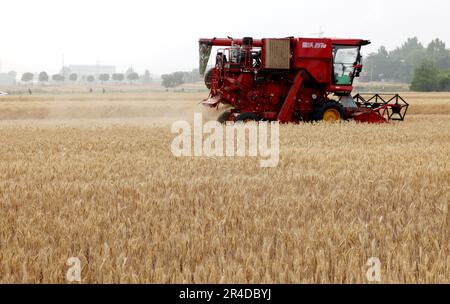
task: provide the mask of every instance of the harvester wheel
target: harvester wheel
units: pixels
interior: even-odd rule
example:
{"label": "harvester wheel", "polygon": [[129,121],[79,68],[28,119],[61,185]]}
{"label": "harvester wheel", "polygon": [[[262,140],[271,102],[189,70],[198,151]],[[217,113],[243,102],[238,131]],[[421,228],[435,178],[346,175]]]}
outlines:
{"label": "harvester wheel", "polygon": [[345,119],[344,109],[342,105],[340,103],[333,101],[327,101],[317,108],[313,114],[313,120],[318,121],[323,121],[331,123],[337,122]]}
{"label": "harvester wheel", "polygon": [[231,111],[226,111],[222,113],[217,119],[217,121],[221,124],[225,124],[228,120],[229,122],[230,114],[231,116]]}
{"label": "harvester wheel", "polygon": [[255,114],[253,113],[248,112],[240,114],[236,119],[236,122],[239,123],[245,123],[255,121],[261,121],[261,118]]}
{"label": "harvester wheel", "polygon": [[207,88],[210,89],[211,87],[211,81],[213,74],[214,69],[209,69],[206,73],[204,77],[204,81]]}

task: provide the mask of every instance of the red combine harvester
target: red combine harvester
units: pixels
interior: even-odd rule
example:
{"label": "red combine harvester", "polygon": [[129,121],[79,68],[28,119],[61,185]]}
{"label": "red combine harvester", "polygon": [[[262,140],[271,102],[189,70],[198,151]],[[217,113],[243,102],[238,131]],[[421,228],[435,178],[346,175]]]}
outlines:
{"label": "red combine harvester", "polygon": [[[220,103],[231,106],[231,110],[226,111],[217,119],[221,122],[254,121],[266,120],[271,121],[279,121],[283,123],[322,120],[331,122],[350,119],[360,122],[375,123],[384,123],[394,120],[404,120],[409,105],[398,94],[388,98],[384,98],[378,94],[366,99],[361,95],[351,96],[354,78],[359,76],[362,70],[361,46],[369,45],[371,41],[355,39],[291,38],[255,40],[247,37],[242,39],[224,38],[200,39],[200,74],[205,77],[205,83],[210,91],[210,97],[202,102],[209,107],[218,107]],[[213,47],[218,47],[214,67],[206,72],[207,66]]]}

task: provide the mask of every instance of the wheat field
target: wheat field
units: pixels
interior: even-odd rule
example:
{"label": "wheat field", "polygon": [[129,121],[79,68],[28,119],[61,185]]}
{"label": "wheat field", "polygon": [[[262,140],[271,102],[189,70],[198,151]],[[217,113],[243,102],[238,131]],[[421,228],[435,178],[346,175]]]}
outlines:
{"label": "wheat field", "polygon": [[205,110],[196,104],[206,95],[201,93],[140,92],[105,94],[45,94],[33,96],[9,96],[0,100],[0,283],[66,283],[67,259],[77,257],[81,262],[82,283],[367,283],[367,260],[374,256],[381,261],[381,283],[450,283],[450,94],[405,94],[412,106],[406,122],[386,125],[369,125],[352,123],[284,125],[280,127],[280,162],[277,168],[260,168],[258,158],[175,158],[169,147],[174,136],[170,131],[170,123],[179,119],[191,119],[194,111],[201,111],[212,117],[220,114]]}

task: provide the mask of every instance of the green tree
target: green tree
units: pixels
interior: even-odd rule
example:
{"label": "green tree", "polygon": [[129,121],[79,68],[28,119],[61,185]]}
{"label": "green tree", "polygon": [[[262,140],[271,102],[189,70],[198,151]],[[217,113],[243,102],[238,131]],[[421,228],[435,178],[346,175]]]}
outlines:
{"label": "green tree", "polygon": [[450,50],[447,49],[445,43],[439,39],[434,39],[428,46],[426,51],[428,59],[434,62],[437,68],[442,69],[449,69],[450,67]]}
{"label": "green tree", "polygon": [[371,81],[380,81],[390,77],[390,69],[389,67],[390,63],[389,58],[389,54],[387,50],[384,46],[381,46],[376,53],[371,53],[367,58],[365,64],[365,71],[370,75],[369,77]]}
{"label": "green tree", "polygon": [[410,89],[414,91],[429,92],[438,90],[439,72],[437,67],[434,62],[430,60],[423,61],[415,70],[413,78],[411,84]]}
{"label": "green tree", "polygon": [[59,74],[55,74],[52,76],[52,80],[56,82],[62,82],[66,79],[65,78],[63,75]]}
{"label": "green tree", "polygon": [[391,79],[397,81],[406,83],[411,81],[415,68],[418,64],[426,59],[426,51],[423,45],[419,41],[417,37],[409,38],[407,40],[401,47],[397,48],[389,53],[391,74]]}
{"label": "green tree", "polygon": [[135,81],[139,79],[139,75],[135,72],[132,72],[128,74],[127,78],[130,82],[131,85],[134,81]]}
{"label": "green tree", "polygon": [[406,83],[411,81],[414,71],[418,64],[427,59],[427,50],[419,41],[417,37],[413,37],[407,39],[401,46],[391,51],[387,51],[386,47],[380,47],[377,53],[371,53],[366,59],[364,63],[365,67],[364,68],[366,79],[377,81],[382,80],[386,80],[402,82]]}
{"label": "green tree", "polygon": [[125,77],[123,73],[116,73],[112,75],[112,78],[114,81],[121,82],[125,79]]}
{"label": "green tree", "polygon": [[91,83],[95,81],[95,77],[93,75],[89,75],[87,78],[87,81]]}
{"label": "green tree", "polygon": [[161,85],[166,88],[173,88],[178,86],[184,84],[184,72],[176,72],[169,74],[165,74],[161,76],[162,80],[162,81]]}
{"label": "green tree", "polygon": [[48,74],[44,71],[40,72],[40,73],[38,77],[39,82],[43,83],[48,82],[49,78]]}
{"label": "green tree", "polygon": [[104,82],[106,82],[110,80],[110,75],[108,74],[102,74],[99,76],[99,80],[103,83]]}
{"label": "green tree", "polygon": [[162,80],[161,85],[167,89],[168,88],[173,87],[173,82],[170,74],[165,74],[161,75],[161,77]]}
{"label": "green tree", "polygon": [[78,77],[79,76],[75,73],[71,73],[69,76],[69,80],[73,82],[77,81]]}
{"label": "green tree", "polygon": [[26,72],[28,73],[24,73],[21,78],[22,81],[25,82],[31,82],[34,78],[34,74],[32,73]]}
{"label": "green tree", "polygon": [[201,80],[199,72],[199,69],[194,69],[190,72],[183,72],[183,79],[185,83],[193,83],[200,82]]}
{"label": "green tree", "polygon": [[450,71],[444,71],[446,72],[441,72],[438,77],[438,90],[441,91],[450,91]]}

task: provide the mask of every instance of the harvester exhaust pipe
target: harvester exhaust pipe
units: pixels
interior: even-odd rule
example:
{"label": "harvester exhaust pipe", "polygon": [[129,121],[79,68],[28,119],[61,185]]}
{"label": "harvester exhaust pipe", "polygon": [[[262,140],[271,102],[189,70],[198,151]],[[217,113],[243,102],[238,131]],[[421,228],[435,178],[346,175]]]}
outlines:
{"label": "harvester exhaust pipe", "polygon": [[253,48],[253,38],[251,37],[244,37],[242,41],[242,46],[247,49],[249,49]]}

